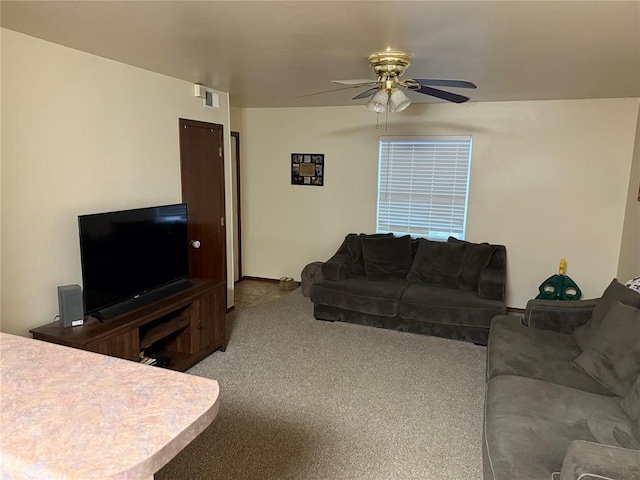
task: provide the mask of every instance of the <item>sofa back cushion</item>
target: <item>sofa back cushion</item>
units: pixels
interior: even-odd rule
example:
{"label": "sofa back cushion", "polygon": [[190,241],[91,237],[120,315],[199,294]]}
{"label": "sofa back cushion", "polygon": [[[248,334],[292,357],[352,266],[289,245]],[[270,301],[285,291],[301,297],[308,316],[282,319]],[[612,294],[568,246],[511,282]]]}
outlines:
{"label": "sofa back cushion", "polygon": [[600,383],[617,396],[625,397],[640,373],[640,310],[619,302],[615,302],[598,327],[586,350],[573,361],[573,365]]}
{"label": "sofa back cushion", "polygon": [[411,266],[411,237],[407,235],[401,237],[387,236],[373,237],[367,236],[362,238],[362,249],[364,261],[364,268],[366,275],[366,279],[371,281],[382,280],[404,280]]}
{"label": "sofa back cushion", "polygon": [[495,250],[488,265],[480,271],[480,275],[478,283],[478,289],[477,293],[479,298],[503,301],[504,303],[506,287],[506,247],[503,245],[494,245]]}
{"label": "sofa back cushion", "polygon": [[362,244],[362,238],[394,237],[392,233],[387,233],[385,234],[348,234],[345,240],[346,241],[350,259],[347,274],[349,276],[358,276],[362,277],[366,276]]}
{"label": "sofa back cushion", "polygon": [[478,287],[481,271],[489,265],[496,249],[496,246],[485,243],[480,244],[476,243],[472,243],[456,239],[455,237],[449,237],[448,243],[463,243],[467,244],[461,272],[458,281],[458,288],[475,291],[478,291]]}
{"label": "sofa back cushion", "polygon": [[410,282],[450,288],[457,288],[458,282],[458,278],[461,274],[464,257],[467,247],[467,242],[452,243],[448,243],[432,241],[425,239],[419,239],[417,252],[408,274],[407,278]]}
{"label": "sofa back cushion", "polygon": [[593,342],[595,335],[607,314],[615,302],[619,302],[636,308],[640,308],[640,293],[626,287],[614,278],[604,292],[599,302],[593,310],[591,318],[587,323],[575,329],[572,333],[574,339],[580,348],[584,351],[588,349]]}

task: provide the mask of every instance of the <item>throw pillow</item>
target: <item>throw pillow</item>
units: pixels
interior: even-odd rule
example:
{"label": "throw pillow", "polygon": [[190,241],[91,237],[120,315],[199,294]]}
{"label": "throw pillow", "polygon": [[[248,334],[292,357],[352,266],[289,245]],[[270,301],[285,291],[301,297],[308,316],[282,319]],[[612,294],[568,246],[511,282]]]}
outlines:
{"label": "throw pillow", "polygon": [[478,244],[459,240],[454,237],[449,237],[448,243],[463,243],[467,244],[467,248],[465,252],[461,273],[458,279],[458,288],[474,291],[478,291],[478,286],[481,270],[488,266],[496,249],[496,247],[487,243]]}
{"label": "throw pillow", "polygon": [[389,236],[379,237],[362,237],[362,248],[364,259],[364,269],[366,273],[366,279],[371,281],[384,280],[392,280],[405,279],[408,271],[411,265],[411,237],[408,235],[400,237]]}
{"label": "throw pillow", "polygon": [[589,348],[573,361],[574,366],[593,378],[619,397],[625,397],[640,373],[640,310],[616,301],[605,316],[591,340]]}
{"label": "throw pillow", "polygon": [[392,233],[388,233],[386,234],[374,234],[370,235],[364,234],[349,234],[346,239],[347,241],[347,246],[350,257],[350,263],[348,271],[348,276],[359,276],[364,277],[366,274],[364,264],[364,260],[362,246],[362,238],[394,237]]}
{"label": "throw pillow", "polygon": [[633,430],[638,440],[640,440],[640,374],[634,384],[625,397],[621,402],[621,406],[625,413],[634,421]]}
{"label": "throw pillow", "polygon": [[466,242],[456,243],[448,243],[432,241],[420,238],[417,252],[407,278],[410,282],[450,288],[457,288],[458,278],[462,270],[464,256],[467,246]]}
{"label": "throw pillow", "polygon": [[636,379],[633,386],[627,393],[625,397],[621,402],[621,407],[625,412],[632,420],[636,421],[640,420],[640,374]]}
{"label": "throw pillow", "polygon": [[621,284],[617,279],[613,279],[609,286],[606,289],[597,305],[593,310],[591,319],[585,324],[575,329],[572,334],[574,339],[578,345],[583,351],[587,350],[592,342],[594,336],[594,332],[598,329],[613,304],[618,301],[636,308],[640,308],[640,293],[630,289]]}

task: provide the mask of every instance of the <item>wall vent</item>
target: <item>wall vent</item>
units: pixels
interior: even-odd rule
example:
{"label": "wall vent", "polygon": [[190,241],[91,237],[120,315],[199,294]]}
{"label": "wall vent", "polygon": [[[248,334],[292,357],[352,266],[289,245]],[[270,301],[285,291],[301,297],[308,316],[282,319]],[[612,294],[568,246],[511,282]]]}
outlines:
{"label": "wall vent", "polygon": [[203,106],[206,108],[212,108],[219,109],[220,106],[219,101],[219,94],[210,89],[207,89],[205,98],[203,100]]}
{"label": "wall vent", "polygon": [[194,96],[203,99],[203,108],[210,108],[219,109],[220,105],[219,100],[219,94],[212,89],[208,88],[201,84],[194,84]]}

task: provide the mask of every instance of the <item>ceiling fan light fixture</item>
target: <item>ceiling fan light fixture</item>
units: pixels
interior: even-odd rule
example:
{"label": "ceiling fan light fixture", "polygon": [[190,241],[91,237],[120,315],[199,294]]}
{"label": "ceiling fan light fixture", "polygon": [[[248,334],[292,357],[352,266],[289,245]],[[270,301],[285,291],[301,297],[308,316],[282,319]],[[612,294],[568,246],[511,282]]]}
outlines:
{"label": "ceiling fan light fixture", "polygon": [[[331,82],[346,86],[332,91],[353,88],[368,88],[352,99],[357,100],[372,97],[366,105],[369,110],[378,114],[387,112],[396,113],[404,111],[411,103],[402,89],[408,90],[455,103],[463,103],[469,100],[469,97],[433,87],[477,88],[473,82],[453,79],[415,79],[411,78],[401,79],[406,68],[410,66],[412,57],[409,53],[397,51],[388,48],[384,51],[371,54],[368,59],[370,66],[376,75],[376,80],[359,79],[343,80],[333,80]],[[314,95],[310,94],[302,96]]]}
{"label": "ceiling fan light fixture", "polygon": [[371,111],[375,113],[383,113],[386,111],[389,100],[389,96],[388,92],[384,89],[379,89],[367,104],[367,108]]}
{"label": "ceiling fan light fixture", "polygon": [[408,97],[404,93],[401,89],[395,89],[389,97],[389,111],[393,113],[398,113],[406,109],[411,103]]}

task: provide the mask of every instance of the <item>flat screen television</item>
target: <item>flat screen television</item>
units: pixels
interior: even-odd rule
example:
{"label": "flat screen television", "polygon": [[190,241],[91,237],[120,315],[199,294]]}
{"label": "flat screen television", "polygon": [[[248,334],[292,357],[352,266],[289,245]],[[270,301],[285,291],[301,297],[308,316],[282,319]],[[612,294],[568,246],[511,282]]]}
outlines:
{"label": "flat screen television", "polygon": [[85,314],[101,319],[109,318],[160,298],[174,292],[190,286],[188,279],[188,256],[187,205],[175,204],[78,216]]}

